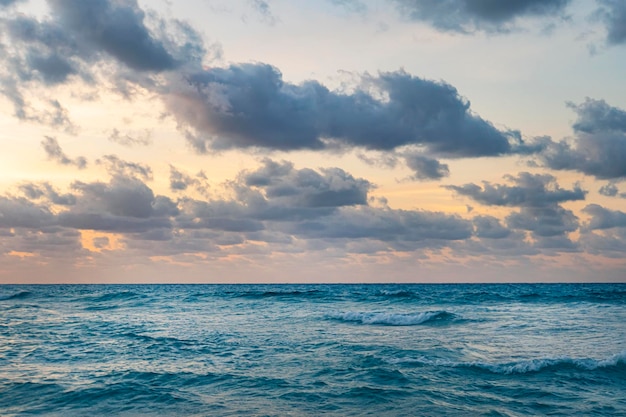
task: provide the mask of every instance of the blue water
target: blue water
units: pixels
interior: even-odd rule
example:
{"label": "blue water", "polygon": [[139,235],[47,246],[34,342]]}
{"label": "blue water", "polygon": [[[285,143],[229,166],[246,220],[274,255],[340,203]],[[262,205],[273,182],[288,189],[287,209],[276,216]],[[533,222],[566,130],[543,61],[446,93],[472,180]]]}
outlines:
{"label": "blue water", "polygon": [[98,416],[102,415],[233,416],[248,415],[271,416],[385,416],[440,415],[457,416],[588,415],[626,415],[626,284],[560,285],[10,285],[0,286],[0,415]]}

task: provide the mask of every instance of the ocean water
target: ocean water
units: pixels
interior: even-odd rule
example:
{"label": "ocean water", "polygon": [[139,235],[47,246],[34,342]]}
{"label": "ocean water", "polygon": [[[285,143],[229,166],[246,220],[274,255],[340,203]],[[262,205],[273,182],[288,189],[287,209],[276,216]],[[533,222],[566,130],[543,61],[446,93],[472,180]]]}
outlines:
{"label": "ocean water", "polygon": [[248,416],[476,416],[577,415],[626,416],[626,284],[546,285],[78,285],[0,285],[0,416]]}

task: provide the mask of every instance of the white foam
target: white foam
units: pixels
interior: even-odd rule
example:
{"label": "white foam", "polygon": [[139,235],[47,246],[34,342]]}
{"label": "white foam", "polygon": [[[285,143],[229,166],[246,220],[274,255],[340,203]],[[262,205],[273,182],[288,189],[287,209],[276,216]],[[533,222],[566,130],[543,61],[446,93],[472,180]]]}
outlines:
{"label": "white foam", "polygon": [[407,326],[418,325],[438,318],[442,318],[451,314],[441,311],[434,311],[415,313],[396,313],[374,312],[354,312],[348,311],[331,316],[339,320],[354,322],[371,325],[375,324],[395,326]]}

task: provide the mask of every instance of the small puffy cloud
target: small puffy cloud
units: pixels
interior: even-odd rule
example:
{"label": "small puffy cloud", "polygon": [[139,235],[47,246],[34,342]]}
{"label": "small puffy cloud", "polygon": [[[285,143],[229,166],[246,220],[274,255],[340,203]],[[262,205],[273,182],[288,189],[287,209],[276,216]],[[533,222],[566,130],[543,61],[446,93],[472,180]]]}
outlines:
{"label": "small puffy cloud", "polygon": [[46,153],[49,160],[53,160],[62,165],[73,165],[80,169],[84,169],[87,165],[87,161],[85,157],[80,156],[73,159],[68,157],[63,151],[57,140],[54,138],[47,135],[41,143]]}
{"label": "small puffy cloud", "polygon": [[126,134],[122,134],[118,129],[113,129],[110,134],[108,138],[111,141],[120,144],[120,145],[132,147],[133,146],[149,146],[152,142],[151,132],[148,129],[143,132],[135,135]]}
{"label": "small puffy cloud", "polygon": [[590,220],[586,224],[584,229],[589,230],[608,229],[618,227],[626,227],[626,213],[618,210],[613,210],[607,209],[597,204],[589,204],[582,211],[590,216]]}
{"label": "small puffy cloud", "polygon": [[134,162],[125,161],[114,155],[106,155],[96,161],[97,164],[104,165],[109,174],[116,177],[131,177],[138,176],[145,180],[151,180],[153,175],[150,167],[146,165]]}
{"label": "small puffy cloud", "polygon": [[437,160],[421,154],[413,153],[404,154],[404,158],[408,167],[416,173],[411,177],[416,180],[437,180],[449,176],[449,168],[447,164],[443,164]]}
{"label": "small puffy cloud", "polygon": [[413,20],[424,22],[442,31],[450,31],[464,33],[471,33],[476,31],[499,32],[508,31],[514,27],[516,20],[526,17],[552,17],[562,13],[571,0],[518,0],[512,1],[486,0],[391,0],[404,15]]}
{"label": "small puffy cloud", "polygon": [[45,182],[40,184],[30,183],[21,184],[19,187],[20,191],[30,200],[36,200],[44,198],[56,205],[69,206],[76,204],[76,196],[72,194],[61,194],[53,187],[49,183]]}
{"label": "small puffy cloud", "polygon": [[577,112],[578,118],[573,126],[576,134],[573,141],[569,142],[565,141],[554,143],[550,143],[538,157],[542,164],[550,168],[560,170],[572,170],[603,179],[617,179],[626,178],[626,111],[609,105],[604,100],[597,100],[587,99],[584,103],[577,105],[569,103],[569,106]]}
{"label": "small puffy cloud", "polygon": [[430,152],[451,157],[492,156],[533,151],[523,142],[517,132],[501,131],[470,111],[470,103],[459,95],[455,88],[447,84],[418,78],[401,71],[362,77],[360,86],[351,94],[331,91],[316,81],[294,84],[285,82],[277,68],[263,64],[233,64],[225,68],[211,68],[189,75],[189,86],[172,85],[166,100],[168,108],[181,124],[194,130],[188,137],[196,150],[205,151],[209,149],[258,148],[287,151],[302,149],[329,149],[337,146],[389,151],[405,145],[422,145]]}

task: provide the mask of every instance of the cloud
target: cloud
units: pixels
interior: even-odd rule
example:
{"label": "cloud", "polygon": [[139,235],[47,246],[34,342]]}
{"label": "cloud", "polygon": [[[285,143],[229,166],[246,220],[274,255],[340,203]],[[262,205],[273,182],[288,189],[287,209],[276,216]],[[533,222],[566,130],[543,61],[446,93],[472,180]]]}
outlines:
{"label": "cloud", "polygon": [[508,228],[530,231],[538,238],[555,236],[574,231],[578,228],[578,220],[571,210],[567,210],[560,206],[561,202],[584,200],[587,193],[577,185],[571,190],[562,189],[558,184],[555,177],[548,174],[532,174],[523,171],[517,177],[509,176],[504,177],[516,185],[492,184],[484,181],[482,187],[475,184],[466,184],[462,186],[443,186],[446,188],[468,197],[482,204],[496,206],[519,207],[519,211],[512,213],[505,218]]}
{"label": "cloud", "polygon": [[395,250],[413,250],[426,247],[440,247],[444,241],[468,239],[472,234],[472,223],[457,216],[436,212],[383,209],[364,206],[362,207],[349,207],[339,210],[331,216],[318,219],[313,219],[287,225],[287,230],[300,238],[333,239],[370,239],[390,243]]}
{"label": "cloud", "polygon": [[578,219],[571,210],[567,210],[560,206],[548,206],[546,207],[522,207],[519,212],[512,213],[506,218],[507,226],[511,228],[525,230],[533,232],[535,236],[542,237],[551,237],[560,235],[577,230],[579,225]]}
{"label": "cloud", "polygon": [[24,0],[0,0],[0,7],[9,7],[22,1]]}
{"label": "cloud", "polygon": [[567,201],[585,200],[586,192],[576,185],[572,190],[561,189],[554,176],[547,174],[534,174],[523,172],[516,177],[508,175],[504,177],[515,184],[513,186],[484,182],[482,187],[475,184],[466,184],[462,186],[443,186],[462,195],[467,196],[480,203],[487,205],[518,207],[544,207]]}
{"label": "cloud", "polygon": [[601,18],[606,25],[607,33],[607,43],[610,45],[620,45],[626,43],[626,4],[621,0],[598,0],[601,6],[596,12]]}
{"label": "cloud", "polygon": [[324,208],[367,204],[367,193],[374,186],[365,179],[357,179],[339,168],[323,168],[319,172],[309,169],[294,170],[293,164],[287,161],[275,162],[265,158],[262,167],[256,170],[243,172],[240,176],[240,181],[245,188],[256,187],[263,190],[264,197],[269,200],[280,201],[282,205],[293,207],[314,208]]}
{"label": "cloud", "polygon": [[417,153],[408,153],[404,155],[407,166],[415,172],[412,178],[418,180],[437,180],[449,176],[449,168],[447,164],[443,164],[436,160]]}
{"label": "cloud", "polygon": [[162,71],[172,69],[179,65],[176,59],[168,50],[163,41],[152,35],[144,23],[145,15],[134,0],[122,2],[118,1],[96,0],[86,2],[73,0],[49,0],[52,11],[59,24],[90,44],[96,50],[100,50],[112,56],[132,69],[147,71]]}
{"label": "cloud", "polygon": [[618,227],[626,227],[626,213],[616,210],[609,210],[597,204],[589,204],[582,211],[592,217],[590,219],[585,225],[585,229],[589,230],[608,229]]}
{"label": "cloud", "polygon": [[44,198],[53,204],[64,206],[76,205],[76,196],[68,193],[64,194],[61,194],[47,182],[40,183],[42,184],[28,183],[24,183],[19,186],[20,191],[30,200],[38,200]]}
{"label": "cloud", "polygon": [[151,180],[153,177],[152,169],[146,165],[138,163],[125,161],[114,155],[106,155],[99,159],[95,163],[104,165],[109,174],[115,177],[133,177],[138,176],[145,180]]}
{"label": "cloud", "polygon": [[130,134],[121,134],[118,129],[113,129],[108,139],[113,142],[126,146],[132,147],[133,146],[149,146],[152,142],[152,135],[150,130],[146,130],[140,134],[131,136]]}
{"label": "cloud", "polygon": [[278,20],[276,16],[272,13],[270,5],[267,1],[263,0],[248,0],[251,6],[261,18],[262,20],[270,25],[274,25]]}
{"label": "cloud", "polygon": [[209,52],[200,35],[186,23],[174,20],[165,21],[152,14],[146,14],[135,1],[103,0],[86,1],[66,0],[48,0],[51,11],[48,17],[40,19],[21,14],[0,18],[0,29],[7,35],[0,44],[0,57],[4,64],[0,69],[0,91],[13,103],[16,116],[22,119],[70,128],[69,120],[59,120],[62,107],[55,99],[48,99],[51,109],[40,114],[32,106],[31,101],[42,97],[28,94],[38,86],[51,87],[68,83],[76,79],[81,80],[92,86],[102,82],[110,82],[121,94],[129,95],[137,85],[157,91],[160,82],[154,75],[167,71],[179,70],[184,66],[197,66]]}
{"label": "cloud", "polygon": [[45,139],[41,143],[46,153],[49,160],[53,160],[63,165],[73,165],[80,169],[84,169],[87,165],[87,161],[85,157],[80,156],[73,159],[70,158],[65,154],[55,138],[46,135]]}
{"label": "cloud", "polygon": [[360,86],[351,94],[330,91],[315,80],[296,85],[284,81],[278,69],[265,64],[233,64],[225,68],[212,68],[188,75],[189,86],[170,89],[171,93],[166,99],[168,108],[181,124],[192,128],[196,134],[189,135],[195,148],[199,150],[241,148],[257,148],[286,151],[302,149],[322,150],[337,147],[354,147],[373,150],[392,150],[405,145],[421,145],[431,152],[451,157],[492,156],[533,151],[522,141],[517,132],[498,130],[491,124],[471,112],[469,102],[461,97],[455,88],[447,84],[418,78],[401,71],[361,77]]}
{"label": "cloud", "polygon": [[475,228],[475,233],[477,237],[481,238],[498,239],[502,239],[511,236],[511,231],[501,225],[500,220],[494,217],[490,216],[474,216],[473,221]]}
{"label": "cloud", "polygon": [[512,29],[516,20],[526,17],[552,17],[556,14],[562,13],[571,0],[520,0],[512,1],[486,0],[392,0],[401,13],[411,19],[427,23],[439,30],[466,33],[470,33],[478,31],[495,32],[505,32]]}
{"label": "cloud", "polygon": [[609,105],[604,100],[594,100],[588,98],[584,103],[577,105],[571,103],[567,105],[576,111],[579,117],[573,125],[576,134],[573,142],[564,141],[555,143],[550,143],[538,157],[541,163],[550,168],[560,170],[573,170],[602,179],[618,179],[626,177],[626,111]]}
{"label": "cloud", "polygon": [[566,105],[577,113],[578,118],[572,126],[576,132],[590,133],[589,134],[611,131],[626,132],[626,111],[609,105],[603,100],[595,100],[587,97],[585,101],[580,105],[570,102]]}
{"label": "cloud", "polygon": [[13,198],[5,196],[0,196],[0,227],[9,228],[25,228],[32,229],[42,228],[54,225],[54,214],[45,206],[33,203],[25,198]]}

